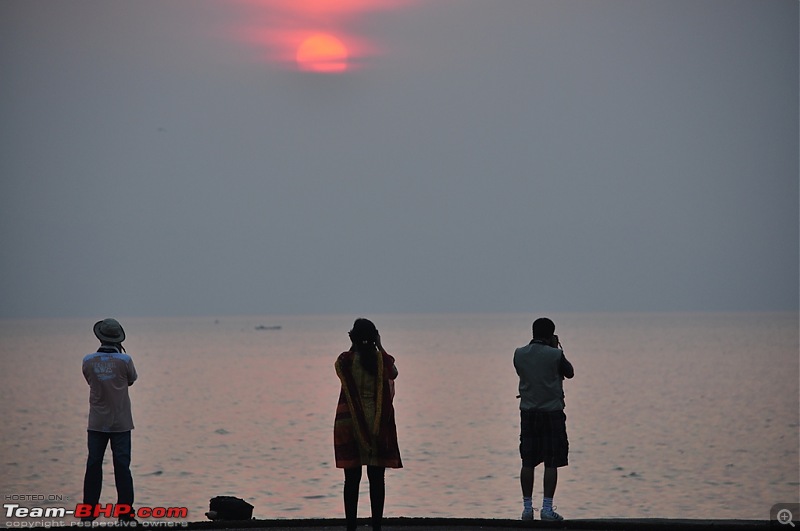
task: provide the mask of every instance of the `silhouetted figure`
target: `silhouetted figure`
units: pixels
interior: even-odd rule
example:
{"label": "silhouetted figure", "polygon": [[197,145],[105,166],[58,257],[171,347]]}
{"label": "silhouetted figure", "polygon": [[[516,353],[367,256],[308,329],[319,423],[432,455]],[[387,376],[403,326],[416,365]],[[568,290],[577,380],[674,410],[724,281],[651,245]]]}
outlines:
{"label": "silhouetted figure", "polygon": [[532,325],[533,339],[529,344],[515,350],[514,365],[519,376],[520,409],[521,417],[520,452],[522,463],[520,480],[523,496],[522,520],[533,520],[532,496],[534,475],[534,467],[544,462],[544,490],[541,519],[547,521],[558,521],[564,518],[555,511],[552,500],[556,491],[558,468],[568,466],[568,441],[567,437],[564,395],[562,383],[564,378],[572,378],[574,374],[573,366],[566,358],[560,345],[553,321],[547,318],[538,318]]}
{"label": "silhouetted figure", "polygon": [[[137,374],[131,357],[126,353],[122,343],[125,339],[125,331],[115,319],[108,318],[94,324],[94,333],[101,343],[97,351],[84,357],[81,370],[90,387],[88,425],[88,456],[84,481],[84,503],[97,506],[101,495],[104,454],[110,440],[112,450],[115,481],[117,493],[117,503],[133,507],[134,493],[132,476],[130,471],[131,455],[131,431],[134,427],[132,419],[131,404],[128,389],[137,379]],[[132,516],[128,515],[119,520],[133,520]],[[95,517],[85,517],[83,521],[92,521]]]}
{"label": "silhouetted figure", "polygon": [[351,348],[339,356],[335,363],[335,369],[341,383],[341,390],[336,412],[334,431],[334,441],[336,468],[344,468],[344,505],[347,530],[354,531],[357,526],[357,512],[359,487],[363,466],[367,466],[367,473],[369,481],[373,531],[380,531],[385,499],[385,468],[403,468],[398,446],[393,404],[394,381],[398,373],[393,358],[383,349],[378,331],[370,320],[361,318],[356,320],[350,333]]}

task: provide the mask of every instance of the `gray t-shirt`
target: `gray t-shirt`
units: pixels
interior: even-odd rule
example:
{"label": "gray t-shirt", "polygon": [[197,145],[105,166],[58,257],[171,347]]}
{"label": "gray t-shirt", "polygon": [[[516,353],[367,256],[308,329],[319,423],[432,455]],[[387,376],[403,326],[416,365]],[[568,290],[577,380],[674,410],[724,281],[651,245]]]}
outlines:
{"label": "gray t-shirt", "polygon": [[544,344],[537,341],[516,349],[514,356],[514,365],[519,376],[520,409],[527,410],[554,411],[564,410],[565,405],[563,387],[562,383],[565,376],[572,377],[573,371],[571,364],[566,359],[562,350]]}
{"label": "gray t-shirt", "polygon": [[103,346],[96,352],[88,355],[83,359],[82,368],[83,374],[90,387],[89,404],[88,430],[104,432],[123,432],[132,430],[134,426],[132,421],[131,404],[128,389],[137,379],[137,374],[132,360],[128,354],[120,352],[114,348]]}

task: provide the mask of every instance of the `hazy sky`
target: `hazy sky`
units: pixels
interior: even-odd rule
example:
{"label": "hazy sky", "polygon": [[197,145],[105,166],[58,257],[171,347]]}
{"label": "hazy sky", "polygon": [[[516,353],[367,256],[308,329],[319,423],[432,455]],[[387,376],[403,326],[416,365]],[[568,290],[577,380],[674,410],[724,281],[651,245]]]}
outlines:
{"label": "hazy sky", "polygon": [[[421,312],[798,310],[798,0],[347,0],[331,11],[322,0],[1,0],[0,15],[0,317]],[[300,72],[290,59],[299,34],[314,30],[336,36],[351,50],[351,68],[341,74]]]}

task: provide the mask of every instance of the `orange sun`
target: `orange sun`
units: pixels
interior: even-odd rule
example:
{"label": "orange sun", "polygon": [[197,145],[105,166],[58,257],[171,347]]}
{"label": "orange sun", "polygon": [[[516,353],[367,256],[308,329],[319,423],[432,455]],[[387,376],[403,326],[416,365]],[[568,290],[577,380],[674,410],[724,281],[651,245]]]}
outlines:
{"label": "orange sun", "polygon": [[296,53],[296,62],[301,70],[312,72],[329,73],[339,73],[347,70],[348,51],[342,42],[335,37],[325,34],[316,34],[302,41]]}

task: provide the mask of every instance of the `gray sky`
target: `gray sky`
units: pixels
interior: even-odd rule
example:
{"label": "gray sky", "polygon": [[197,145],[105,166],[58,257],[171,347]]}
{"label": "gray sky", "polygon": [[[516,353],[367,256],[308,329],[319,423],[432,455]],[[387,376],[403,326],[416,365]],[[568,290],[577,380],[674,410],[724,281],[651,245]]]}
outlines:
{"label": "gray sky", "polygon": [[[0,317],[418,312],[798,310],[798,1],[792,0],[498,0],[356,1],[348,14],[291,13],[277,0],[2,0],[0,12]],[[307,73],[278,60],[275,46],[252,35],[284,28],[288,20],[372,44],[373,53],[353,60],[361,67],[338,74]]]}

